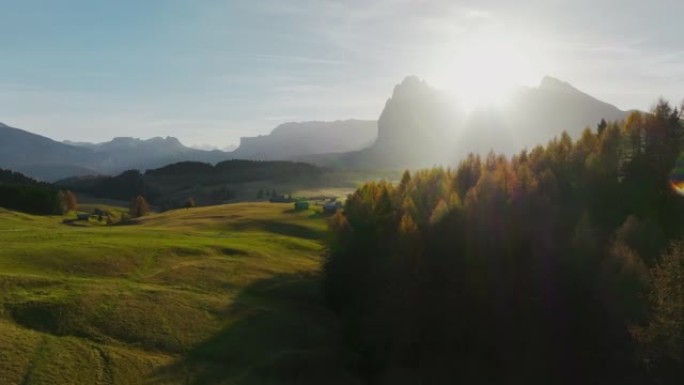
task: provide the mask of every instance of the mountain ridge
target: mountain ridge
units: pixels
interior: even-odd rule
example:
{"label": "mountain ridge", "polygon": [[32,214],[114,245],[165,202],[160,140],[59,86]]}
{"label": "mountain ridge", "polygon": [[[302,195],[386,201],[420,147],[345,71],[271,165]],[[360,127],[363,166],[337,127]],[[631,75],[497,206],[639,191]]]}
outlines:
{"label": "mountain ridge", "polygon": [[24,173],[40,180],[55,181],[70,177],[104,175],[115,175],[128,169],[137,169],[143,171],[183,161],[196,161],[214,164],[223,161],[233,159],[264,160],[288,160],[301,156],[338,150],[345,151],[370,145],[377,134],[376,122],[352,119],[329,122],[317,121],[283,123],[275,127],[269,135],[241,138],[248,146],[230,151],[196,149],[183,145],[179,139],[171,136],[143,139],[131,137],[115,137],[108,141],[96,143],[66,140],[61,142],[15,127],[0,122],[0,166]]}
{"label": "mountain ridge", "polygon": [[[104,174],[115,174],[130,168],[141,169],[158,167],[180,160],[197,160],[215,162],[228,158],[227,153],[197,150],[183,146],[177,138],[154,138],[147,140],[132,138],[116,138],[111,141],[96,144],[84,142],[61,142],[18,128],[3,123],[0,127],[0,167],[8,168],[45,181],[54,181],[73,176],[82,176]],[[131,148],[130,143],[139,144],[138,148]]]}
{"label": "mountain ridge", "polygon": [[377,135],[377,121],[351,119],[326,122],[322,121],[288,122],[278,125],[272,130],[270,134],[253,137],[242,137],[239,146],[231,153],[234,158],[258,160],[288,160],[303,156],[334,152],[347,152],[361,149],[371,144]]}
{"label": "mountain ridge", "polygon": [[359,168],[388,168],[395,169],[428,167],[436,165],[452,166],[469,153],[485,154],[490,151],[510,155],[526,148],[545,143],[565,131],[576,139],[586,127],[593,127],[602,119],[612,121],[625,119],[629,112],[596,98],[559,79],[549,76],[544,77],[537,87],[519,87],[508,102],[500,106],[491,105],[468,112],[442,91],[434,88],[416,76],[408,76],[393,88],[393,94],[387,101],[378,121],[378,137],[373,145],[356,152],[345,154],[335,153],[299,158],[324,166]]}
{"label": "mountain ridge", "polygon": [[317,121],[289,122],[278,125],[267,135],[241,138],[240,146],[231,152],[200,150],[185,146],[175,137],[155,137],[147,139],[117,137],[107,142],[95,143],[65,141],[61,142],[0,123],[0,167],[9,168],[43,180],[57,180],[72,176],[118,173],[127,169],[150,169],[181,161],[197,161],[211,163],[232,159],[263,160],[293,160],[340,168],[393,169],[426,167],[436,165],[453,165],[470,152],[482,154],[491,151],[509,155],[538,144],[543,144],[564,131],[577,138],[585,127],[592,127],[602,119],[610,121],[624,119],[629,113],[590,95],[559,79],[549,76],[544,77],[537,87],[519,87],[507,105],[474,110],[469,113],[443,91],[434,88],[416,76],[408,76],[394,87],[377,121],[350,119],[327,122]]}

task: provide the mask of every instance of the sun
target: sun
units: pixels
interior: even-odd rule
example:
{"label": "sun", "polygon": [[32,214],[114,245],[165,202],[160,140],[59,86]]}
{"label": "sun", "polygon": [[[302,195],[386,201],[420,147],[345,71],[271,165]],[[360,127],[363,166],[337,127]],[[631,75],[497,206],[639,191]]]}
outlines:
{"label": "sun", "polygon": [[485,33],[476,33],[460,38],[453,45],[453,49],[443,57],[441,81],[443,88],[455,95],[466,110],[470,110],[504,103],[512,90],[517,86],[530,86],[537,83],[543,74],[537,69],[537,61],[533,54],[535,50],[529,39],[523,39],[507,34],[503,31],[490,31]]}

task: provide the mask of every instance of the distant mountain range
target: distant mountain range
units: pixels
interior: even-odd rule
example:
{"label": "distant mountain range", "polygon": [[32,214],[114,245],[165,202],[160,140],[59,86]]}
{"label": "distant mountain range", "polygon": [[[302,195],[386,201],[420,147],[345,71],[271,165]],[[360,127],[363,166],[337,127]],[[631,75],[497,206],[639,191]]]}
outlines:
{"label": "distant mountain range", "polygon": [[119,137],[107,142],[95,143],[66,141],[60,142],[0,123],[0,167],[14,170],[45,181],[54,181],[74,176],[101,175],[113,175],[129,169],[147,170],[182,161],[194,161],[213,163],[231,159],[268,160],[284,160],[319,153],[354,151],[371,144],[377,135],[376,121],[348,120],[348,121],[287,123],[276,127],[271,134],[252,138],[242,138],[240,147],[233,152],[200,150],[184,146],[178,139],[171,137],[157,137],[145,140],[127,137]]}
{"label": "distant mountain range", "polygon": [[419,78],[411,76],[395,87],[392,96],[387,101],[378,121],[349,120],[330,122],[285,123],[275,128],[269,135],[241,138],[240,146],[232,152],[199,150],[184,146],[178,139],[172,137],[147,139],[117,138],[105,143],[59,142],[0,123],[0,167],[16,170],[42,180],[53,181],[72,176],[115,174],[128,169],[150,169],[181,161],[196,161],[210,163],[231,159],[267,160],[297,160],[330,167],[372,169],[394,169],[423,167],[439,164],[453,165],[470,152],[485,153],[491,150],[501,153],[509,154],[544,143],[564,131],[577,138],[585,127],[594,127],[602,118],[608,121],[624,119],[628,113],[595,98],[557,79],[547,77],[535,88],[519,88],[508,99],[507,103],[467,113],[448,95],[431,87]]}
{"label": "distant mountain range", "polygon": [[145,140],[128,137],[117,137],[110,141],[96,144],[84,142],[64,142],[66,144],[91,150],[97,154],[98,158],[97,169],[107,173],[115,173],[128,169],[146,169],[155,168],[180,161],[197,161],[215,163],[229,158],[226,152],[215,150],[208,151],[196,149],[184,146],[176,137],[156,137]]}
{"label": "distant mountain range", "polygon": [[0,167],[8,168],[45,181],[53,181],[72,176],[107,174],[115,174],[127,169],[145,169],[158,167],[182,160],[193,160],[213,163],[229,158],[229,154],[219,151],[205,151],[193,149],[183,146],[176,138],[154,138],[147,140],[128,138],[116,138],[112,141],[98,144],[69,142],[63,143],[0,123]]}

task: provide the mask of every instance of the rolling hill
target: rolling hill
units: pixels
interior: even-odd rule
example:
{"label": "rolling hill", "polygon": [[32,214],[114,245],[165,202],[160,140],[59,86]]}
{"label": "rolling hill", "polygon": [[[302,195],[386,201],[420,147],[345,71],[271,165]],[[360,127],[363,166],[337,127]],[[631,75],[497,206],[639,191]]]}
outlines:
{"label": "rolling hill", "polygon": [[233,200],[256,199],[257,189],[266,188],[270,191],[277,188],[280,193],[293,192],[289,189],[281,190],[285,186],[315,186],[330,187],[326,170],[309,164],[286,161],[258,161],[234,159],[213,164],[188,161],[175,163],[156,169],[149,169],[142,173],[136,170],[128,170],[116,176],[90,176],[69,178],[55,182],[60,188],[72,190],[77,193],[84,193],[94,197],[128,201],[142,194],[150,203],[166,208],[181,208],[191,196],[198,205],[218,204]]}
{"label": "rolling hill", "polygon": [[317,384],[321,383],[358,384],[342,367],[336,317],[325,307],[319,288],[319,271],[326,228],[324,220],[309,212],[291,212],[291,205],[254,203],[177,210],[146,217],[126,226],[105,226],[97,223],[61,224],[61,217],[37,217],[0,209],[0,314],[0,383],[33,385],[63,383],[84,384],[190,384],[223,383],[260,384],[266,383]]}

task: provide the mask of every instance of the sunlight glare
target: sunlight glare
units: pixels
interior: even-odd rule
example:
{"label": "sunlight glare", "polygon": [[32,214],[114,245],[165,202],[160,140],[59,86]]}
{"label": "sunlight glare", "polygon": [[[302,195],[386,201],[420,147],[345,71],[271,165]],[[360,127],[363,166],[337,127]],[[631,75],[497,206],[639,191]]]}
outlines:
{"label": "sunlight glare", "polygon": [[531,86],[536,84],[543,75],[536,69],[532,46],[528,41],[510,36],[501,31],[493,32],[474,34],[463,39],[455,45],[453,50],[445,60],[441,83],[445,89],[456,96],[467,111],[488,106],[503,104],[512,90],[517,86]]}
{"label": "sunlight glare", "polygon": [[670,175],[670,185],[673,190],[678,194],[684,196],[684,153],[680,154]]}

